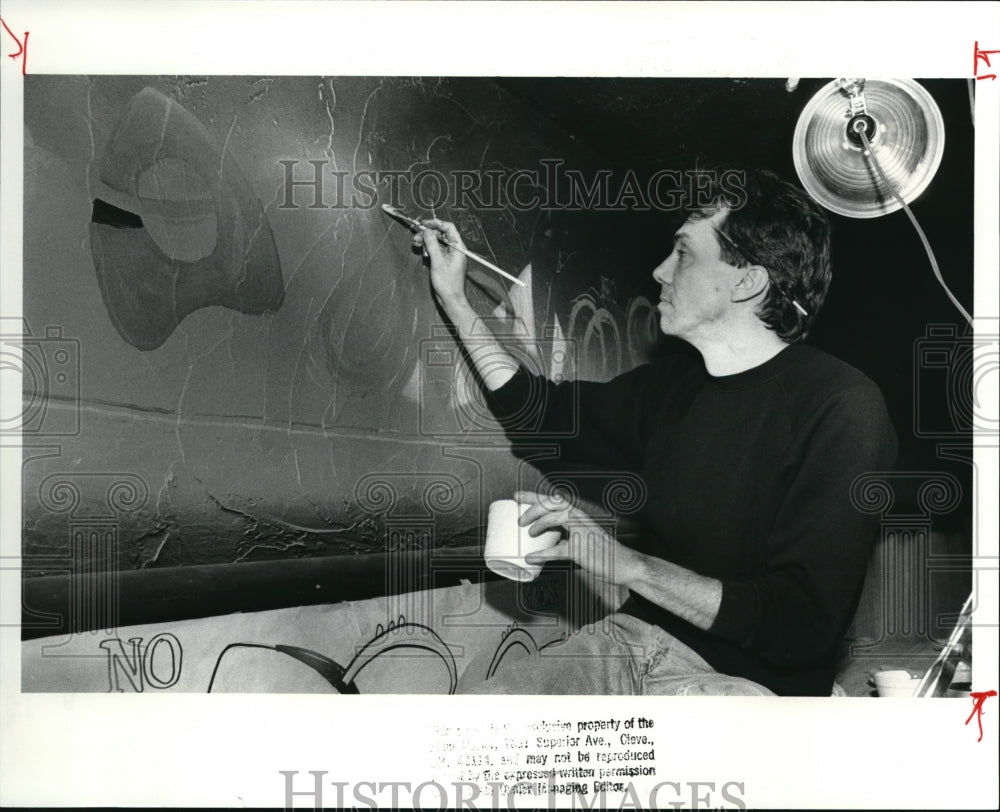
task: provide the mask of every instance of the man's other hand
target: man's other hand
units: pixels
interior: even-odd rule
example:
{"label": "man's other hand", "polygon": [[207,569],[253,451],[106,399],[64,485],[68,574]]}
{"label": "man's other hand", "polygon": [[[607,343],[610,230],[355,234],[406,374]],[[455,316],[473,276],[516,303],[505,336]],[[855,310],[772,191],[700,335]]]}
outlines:
{"label": "man's other hand", "polygon": [[516,502],[531,505],[519,519],[519,524],[529,528],[529,535],[534,538],[551,529],[563,529],[564,537],[556,546],[526,556],[527,563],[540,564],[552,560],[571,560],[596,578],[612,585],[629,586],[641,578],[645,557],[622,544],[601,528],[583,511],[573,506],[564,498],[558,495],[546,495],[525,491],[518,491],[513,495]]}

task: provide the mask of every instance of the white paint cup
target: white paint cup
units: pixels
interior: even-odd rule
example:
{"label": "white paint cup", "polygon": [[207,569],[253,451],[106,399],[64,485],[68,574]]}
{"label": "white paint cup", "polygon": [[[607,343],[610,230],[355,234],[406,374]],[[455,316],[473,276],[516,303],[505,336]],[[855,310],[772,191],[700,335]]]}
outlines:
{"label": "white paint cup", "polygon": [[888,670],[875,673],[873,677],[879,697],[912,697],[920,681],[918,677],[913,676],[905,670]]}
{"label": "white paint cup", "polygon": [[484,556],[485,562],[492,571],[508,579],[525,582],[534,580],[542,570],[542,564],[531,564],[525,561],[525,556],[555,546],[561,538],[560,530],[549,530],[537,537],[531,537],[528,532],[529,528],[518,526],[518,518],[531,506],[508,499],[495,501],[490,505]]}

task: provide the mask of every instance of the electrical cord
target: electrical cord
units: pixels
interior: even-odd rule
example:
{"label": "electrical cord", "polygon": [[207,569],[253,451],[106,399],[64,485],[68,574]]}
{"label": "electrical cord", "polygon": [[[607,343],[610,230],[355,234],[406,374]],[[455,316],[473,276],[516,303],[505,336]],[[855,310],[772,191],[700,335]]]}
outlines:
{"label": "electrical cord", "polygon": [[854,128],[860,137],[866,149],[866,153],[871,159],[882,181],[900,204],[916,230],[924,247],[932,267],[934,275],[955,307],[959,310],[971,327],[973,326],[973,318],[952,293],[943,278],[931,246],[923,230],[904,199],[899,194],[884,172],[865,134],[866,126],[863,121],[858,121]]}

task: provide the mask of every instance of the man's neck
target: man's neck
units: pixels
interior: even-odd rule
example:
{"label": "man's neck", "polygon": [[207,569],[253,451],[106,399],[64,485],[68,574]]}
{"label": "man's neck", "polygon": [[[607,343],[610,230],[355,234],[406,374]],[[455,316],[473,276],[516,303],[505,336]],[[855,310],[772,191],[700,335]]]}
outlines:
{"label": "man's neck", "polygon": [[754,368],[761,365],[774,357],[789,345],[772,331],[765,328],[759,330],[753,328],[746,330],[738,330],[691,342],[701,353],[708,373],[714,377],[737,374]]}

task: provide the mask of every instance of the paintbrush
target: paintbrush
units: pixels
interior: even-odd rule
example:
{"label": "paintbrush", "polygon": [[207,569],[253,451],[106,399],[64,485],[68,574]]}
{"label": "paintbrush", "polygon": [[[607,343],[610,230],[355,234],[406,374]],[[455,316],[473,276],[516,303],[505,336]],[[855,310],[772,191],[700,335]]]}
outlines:
{"label": "paintbrush", "polygon": [[[526,286],[523,282],[490,262],[483,257],[463,247],[449,241],[442,235],[438,233],[438,241],[499,274],[509,280],[523,287]],[[398,209],[388,204],[382,204],[381,208],[387,214],[406,224],[411,228],[420,231],[428,230],[425,226],[417,220],[404,214]]]}

